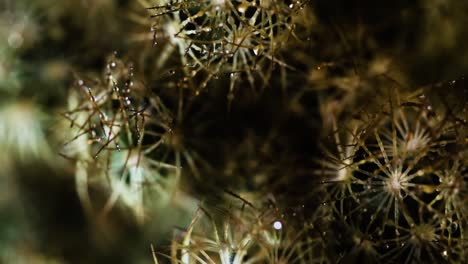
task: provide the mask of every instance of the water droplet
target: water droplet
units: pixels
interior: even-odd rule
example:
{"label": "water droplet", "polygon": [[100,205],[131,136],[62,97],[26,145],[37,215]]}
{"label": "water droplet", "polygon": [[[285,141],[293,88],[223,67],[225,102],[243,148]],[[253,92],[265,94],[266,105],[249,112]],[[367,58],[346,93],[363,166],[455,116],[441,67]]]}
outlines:
{"label": "water droplet", "polygon": [[453,232],[457,231],[458,227],[458,223],[456,222],[452,222],[449,226],[448,224],[447,230],[449,233],[453,233]]}
{"label": "water droplet", "polygon": [[277,230],[281,230],[283,226],[281,222],[282,221],[278,221],[278,220],[273,223],[273,228]]}
{"label": "water droplet", "polygon": [[117,142],[115,145],[117,150],[120,152],[121,150],[120,146]]}
{"label": "water droplet", "polygon": [[442,254],[444,257],[448,257],[448,251],[446,250],[445,249],[442,253]]}
{"label": "water droplet", "polygon": [[112,61],[111,60],[110,66],[111,68],[115,68],[117,66],[116,62]]}
{"label": "water droplet", "polygon": [[78,79],[78,85],[80,86],[84,85],[84,81],[80,79],[79,81]]}

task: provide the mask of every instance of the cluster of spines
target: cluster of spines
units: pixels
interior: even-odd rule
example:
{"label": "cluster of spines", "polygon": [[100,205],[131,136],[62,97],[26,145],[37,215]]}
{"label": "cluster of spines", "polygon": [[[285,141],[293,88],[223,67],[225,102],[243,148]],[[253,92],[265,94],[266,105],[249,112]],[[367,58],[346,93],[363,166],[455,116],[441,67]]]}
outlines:
{"label": "cluster of spines", "polygon": [[[84,184],[95,181],[111,188],[111,194],[102,212],[106,213],[113,207],[118,199],[122,199],[129,207],[136,210],[138,219],[142,220],[144,216],[144,193],[146,188],[156,188],[163,194],[172,188],[168,181],[170,177],[177,181],[180,173],[180,166],[165,162],[160,148],[170,151],[172,147],[169,139],[172,133],[172,114],[164,105],[159,97],[151,93],[134,75],[133,66],[120,60],[114,54],[109,58],[104,70],[103,77],[92,79],[77,78],[75,85],[76,91],[72,90],[70,95],[71,109],[63,114],[70,123],[71,131],[74,136],[65,143],[62,155],[85,167],[82,171],[87,179]],[[91,203],[86,190],[88,186],[82,186],[81,197],[87,204]],[[87,167],[96,169],[101,172],[86,176]],[[89,204],[87,209],[92,211]]]}
{"label": "cluster of spines", "polygon": [[157,251],[153,248],[153,256],[156,264],[161,259],[168,259],[172,263],[221,263],[225,264],[262,263],[329,263],[323,245],[323,239],[318,233],[314,226],[306,223],[298,227],[289,224],[281,210],[272,204],[268,206],[261,202],[254,204],[235,194],[227,192],[223,205],[216,205],[208,203],[203,204],[195,214],[191,223],[186,229],[177,231],[168,254],[164,253],[164,248]]}
{"label": "cluster of spines", "polygon": [[318,165],[314,174],[320,178],[327,195],[323,205],[330,208],[331,224],[336,224],[353,236],[349,243],[338,243],[339,250],[343,250],[345,258],[356,261],[360,259],[384,262],[402,260],[407,263],[430,261],[455,262],[465,262],[467,216],[464,201],[466,197],[467,171],[466,163],[463,159],[463,146],[455,147],[461,142],[456,134],[454,124],[434,111],[424,96],[420,95],[415,99],[401,100],[391,95],[388,103],[383,103],[381,112],[355,119],[340,128],[336,126],[330,137],[332,143],[323,149],[324,155],[316,161]]}
{"label": "cluster of spines", "polygon": [[[228,99],[232,100],[234,96],[234,91],[240,80],[246,79],[253,90],[265,85],[271,77],[273,68],[277,65],[283,68],[292,68],[279,58],[281,49],[288,45],[294,30],[290,23],[295,17],[301,15],[300,11],[306,3],[301,1],[288,3],[275,1],[235,1],[184,0],[180,1],[163,1],[159,5],[147,7],[157,21],[152,29],[154,33],[154,43],[159,43],[159,39],[166,37],[166,42],[158,62],[159,68],[163,66],[171,53],[175,51],[179,53],[184,76],[187,80],[187,85],[194,89],[196,93],[205,88],[213,79],[217,79],[225,75],[229,77],[230,82]],[[263,82],[258,82],[259,78]]]}

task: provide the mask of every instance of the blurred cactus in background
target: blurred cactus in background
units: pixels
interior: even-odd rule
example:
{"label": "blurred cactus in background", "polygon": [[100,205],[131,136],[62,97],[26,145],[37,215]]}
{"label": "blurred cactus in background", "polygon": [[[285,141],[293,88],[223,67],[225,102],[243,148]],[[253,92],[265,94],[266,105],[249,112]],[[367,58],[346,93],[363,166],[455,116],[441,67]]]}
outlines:
{"label": "blurred cactus in background", "polygon": [[0,263],[328,263],[468,263],[468,84],[463,75],[468,71],[464,12],[468,5],[459,1],[396,1],[384,4],[371,1],[299,0],[67,0],[5,0],[0,3],[0,159]]}

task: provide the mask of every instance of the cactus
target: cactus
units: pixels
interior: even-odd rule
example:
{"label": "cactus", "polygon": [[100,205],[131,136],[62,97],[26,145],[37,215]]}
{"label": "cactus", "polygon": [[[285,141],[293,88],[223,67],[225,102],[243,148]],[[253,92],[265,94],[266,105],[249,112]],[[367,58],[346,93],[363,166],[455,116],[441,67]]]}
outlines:
{"label": "cactus", "polygon": [[[467,4],[435,1],[405,3],[398,1],[382,8],[370,1],[350,2],[311,0],[101,0],[97,1],[5,0],[0,7],[0,69],[0,137],[1,189],[6,195],[0,199],[0,208],[7,213],[0,217],[0,263],[187,263],[467,263],[468,207],[468,148],[466,64],[466,52],[460,46],[466,36],[461,11]],[[426,32],[414,32],[413,28],[436,30],[440,38]],[[443,10],[458,15],[443,20]]]}

